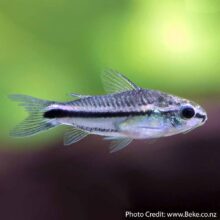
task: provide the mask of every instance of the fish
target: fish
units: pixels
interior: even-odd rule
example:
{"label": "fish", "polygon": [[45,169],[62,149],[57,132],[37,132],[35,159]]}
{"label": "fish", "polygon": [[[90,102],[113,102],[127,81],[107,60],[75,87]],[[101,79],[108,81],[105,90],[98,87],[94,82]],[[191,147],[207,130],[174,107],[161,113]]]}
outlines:
{"label": "fish", "polygon": [[35,135],[41,132],[63,125],[67,126],[68,128],[64,135],[64,145],[70,145],[79,141],[91,134],[95,135],[104,136],[104,139],[111,141],[110,148],[111,153],[116,152],[124,148],[134,140],[139,139],[143,139],[154,140],[160,138],[188,132],[204,124],[207,120],[207,112],[199,105],[192,101],[157,90],[148,89],[144,89],[138,86],[121,73],[114,70],[105,70],[102,75],[102,79],[104,87],[107,93],[106,95],[84,95],[72,93],[72,100],[67,102],[51,101],[44,100],[25,95],[15,94],[8,96],[14,101],[19,102],[22,107],[29,113],[28,117],[11,131],[10,135],[14,137],[23,137]]}

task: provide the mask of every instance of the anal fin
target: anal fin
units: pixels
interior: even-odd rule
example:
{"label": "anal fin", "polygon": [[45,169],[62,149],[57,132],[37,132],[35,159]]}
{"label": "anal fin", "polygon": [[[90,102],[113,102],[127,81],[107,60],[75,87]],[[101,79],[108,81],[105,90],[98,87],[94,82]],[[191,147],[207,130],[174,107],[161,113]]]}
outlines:
{"label": "anal fin", "polygon": [[82,130],[77,129],[73,127],[72,126],[69,130],[68,129],[64,135],[64,145],[69,145],[77,142],[81,140],[87,136],[88,134],[88,133]]}

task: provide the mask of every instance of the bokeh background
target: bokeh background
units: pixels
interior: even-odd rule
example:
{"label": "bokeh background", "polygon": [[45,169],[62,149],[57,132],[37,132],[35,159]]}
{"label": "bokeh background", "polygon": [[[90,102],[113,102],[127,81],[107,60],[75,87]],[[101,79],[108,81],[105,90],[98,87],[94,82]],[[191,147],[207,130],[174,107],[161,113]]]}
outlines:
{"label": "bokeh background", "polygon": [[[0,0],[0,99],[1,107],[0,122],[0,219],[6,220],[11,219],[45,219],[49,220],[72,219],[123,219],[126,210],[139,211],[183,211],[220,212],[220,119],[220,2],[216,0],[113,0],[109,1],[95,0]],[[99,137],[91,136],[70,147],[63,147],[63,133],[66,128],[58,128],[33,137],[22,139],[13,139],[8,136],[9,131],[26,116],[25,111],[7,98],[8,94],[19,93],[50,100],[69,101],[71,92],[95,95],[104,93],[100,78],[100,72],[107,68],[119,70],[141,87],[161,90],[191,99],[199,103],[207,110],[209,119],[205,125],[188,134],[161,139],[152,144],[142,141],[136,141],[124,150],[114,154],[108,154],[108,143]]]}

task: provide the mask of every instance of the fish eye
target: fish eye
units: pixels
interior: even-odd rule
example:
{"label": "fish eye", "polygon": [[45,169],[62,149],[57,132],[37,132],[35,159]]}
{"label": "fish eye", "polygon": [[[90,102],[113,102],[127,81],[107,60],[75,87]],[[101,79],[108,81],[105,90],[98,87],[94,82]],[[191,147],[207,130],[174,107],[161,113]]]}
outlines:
{"label": "fish eye", "polygon": [[190,106],[184,106],[181,110],[180,114],[182,118],[187,119],[192,119],[190,118],[194,117],[195,113],[195,110]]}

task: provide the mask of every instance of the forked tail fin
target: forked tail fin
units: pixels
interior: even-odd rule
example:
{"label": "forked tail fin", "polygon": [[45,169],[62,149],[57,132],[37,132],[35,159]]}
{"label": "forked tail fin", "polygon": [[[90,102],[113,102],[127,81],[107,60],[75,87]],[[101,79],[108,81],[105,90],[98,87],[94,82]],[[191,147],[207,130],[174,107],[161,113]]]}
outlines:
{"label": "forked tail fin", "polygon": [[15,127],[10,133],[11,136],[16,137],[22,137],[31,136],[56,126],[56,125],[51,122],[52,121],[44,118],[43,117],[44,109],[51,104],[55,102],[43,100],[29,96],[25,95],[15,94],[8,97],[14,101],[21,103],[19,105],[24,107],[25,109],[29,114],[29,116],[22,122]]}

